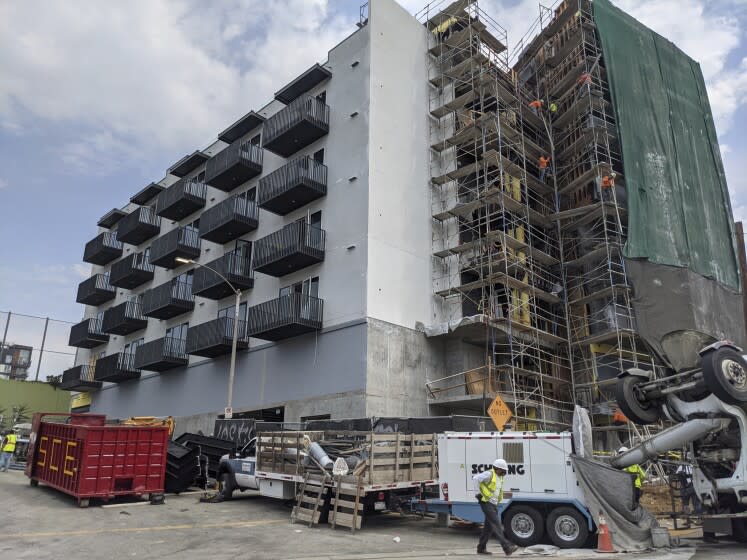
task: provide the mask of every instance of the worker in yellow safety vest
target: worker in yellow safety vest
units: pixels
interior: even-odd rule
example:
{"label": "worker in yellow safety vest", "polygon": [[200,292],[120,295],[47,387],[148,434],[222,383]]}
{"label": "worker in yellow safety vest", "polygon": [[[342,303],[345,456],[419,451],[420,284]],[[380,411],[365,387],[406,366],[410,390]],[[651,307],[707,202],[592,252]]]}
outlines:
{"label": "worker in yellow safety vest", "polygon": [[11,458],[12,458],[16,448],[17,437],[13,431],[10,430],[6,432],[2,442],[2,451],[0,457],[0,471],[7,472],[10,465]]}
{"label": "worker in yellow safety vest", "polygon": [[[634,476],[633,483],[634,494],[635,502],[638,503],[642,494],[642,484],[646,477],[646,473],[639,464],[635,464],[624,468],[624,471]],[[620,454],[627,452],[628,448],[624,446],[619,448],[617,453]]]}
{"label": "worker in yellow safety vest", "polygon": [[[495,536],[501,545],[506,556],[510,556],[518,547],[506,538],[498,512],[498,505],[504,497],[503,488],[504,478],[508,470],[507,462],[503,459],[496,459],[491,468],[472,477],[476,496],[485,517],[485,521],[477,549],[477,554],[492,554],[485,549],[492,534]],[[507,497],[511,497],[507,492]]]}

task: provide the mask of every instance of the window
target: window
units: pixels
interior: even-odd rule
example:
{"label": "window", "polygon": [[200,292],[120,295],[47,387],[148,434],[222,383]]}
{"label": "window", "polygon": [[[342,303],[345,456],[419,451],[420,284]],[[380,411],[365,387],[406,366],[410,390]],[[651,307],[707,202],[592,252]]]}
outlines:
{"label": "window", "polygon": [[204,183],[205,175],[205,171],[203,170],[198,174],[196,178],[197,182],[202,183]]}
{"label": "window", "polygon": [[240,197],[250,201],[256,201],[256,193],[257,189],[256,187],[252,187],[252,188],[238,195]]}
{"label": "window", "polygon": [[251,138],[249,142],[253,145],[259,146],[261,141],[261,134],[257,134],[257,135]]}
{"label": "window", "polygon": [[[235,310],[235,304],[220,310],[217,315],[219,319],[224,317],[233,318]],[[239,321],[242,321],[246,320],[247,308],[247,302],[242,302],[239,306]]]}
{"label": "window", "polygon": [[280,289],[279,296],[282,297],[295,293],[309,295],[313,297],[318,297],[319,277],[312,277],[300,282],[295,283],[290,286],[287,286]]}
{"label": "window", "polygon": [[300,420],[302,421],[300,422],[305,422],[315,420],[327,420],[331,419],[331,415],[329,414],[320,414],[318,415],[302,416]]}
{"label": "window", "polygon": [[320,149],[313,154],[313,160],[319,163],[323,163],[324,161],[324,149]]}
{"label": "window", "polygon": [[326,103],[326,91],[323,91],[317,95],[316,98],[321,101],[321,102]]}
{"label": "window", "polygon": [[124,354],[134,354],[138,347],[144,344],[144,338],[140,337],[142,338],[137,339],[125,344],[124,349]]}
{"label": "window", "polygon": [[310,213],[309,220],[308,220],[310,224],[311,225],[315,227],[321,228],[322,212],[321,210],[311,214]]}
{"label": "window", "polygon": [[186,340],[187,333],[189,324],[187,322],[170,328],[166,330],[165,337],[178,340]]}

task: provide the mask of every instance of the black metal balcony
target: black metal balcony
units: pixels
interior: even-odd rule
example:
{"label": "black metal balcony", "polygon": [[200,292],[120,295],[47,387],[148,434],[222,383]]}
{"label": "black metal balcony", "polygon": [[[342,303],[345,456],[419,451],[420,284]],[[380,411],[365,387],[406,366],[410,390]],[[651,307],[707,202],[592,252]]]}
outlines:
{"label": "black metal balcony", "polygon": [[60,389],[71,391],[87,392],[99,389],[102,385],[102,381],[96,381],[94,377],[95,366],[83,365],[78,365],[63,372],[61,380]]}
{"label": "black metal balcony", "polygon": [[206,202],[206,187],[204,183],[199,182],[195,179],[181,179],[159,194],[156,203],[156,212],[159,216],[176,221],[180,220],[185,217],[204,207]]}
{"label": "black metal balcony", "polygon": [[[230,353],[232,349],[233,327],[235,321],[233,317],[223,317],[198,325],[189,328],[186,343],[186,353],[211,358]],[[245,321],[240,321],[237,336],[237,350],[245,349],[249,346]]]}
{"label": "black metal balcony", "polygon": [[254,270],[273,276],[280,277],[324,260],[325,240],[325,231],[302,221],[298,221],[284,227],[280,230],[256,241],[254,245]]}
{"label": "black metal balcony", "polygon": [[230,241],[257,229],[258,225],[258,208],[255,202],[239,195],[231,197],[204,211],[200,217],[199,233],[200,237],[216,243],[224,244]]}
{"label": "black metal balcony", "polygon": [[307,156],[303,156],[294,160],[268,175],[260,179],[257,198],[260,207],[276,214],[285,215],[292,211],[305,205],[314,200],[326,195],[327,189],[327,167]]}
{"label": "black metal balcony", "polygon": [[325,135],[329,132],[329,107],[322,101],[308,94],[304,94],[298,97],[282,110],[266,120],[263,129],[264,140],[263,147],[281,156],[286,157],[309,145]]}
{"label": "black metal balcony", "polygon": [[120,220],[117,230],[117,234],[119,241],[134,245],[138,245],[155,236],[160,232],[161,218],[149,207],[141,207],[132,212]]}
{"label": "black metal balcony", "polygon": [[238,254],[234,252],[230,252],[215,260],[210,262],[204,267],[199,267],[195,270],[192,291],[194,295],[217,300],[224,298],[234,293],[233,289],[217,274],[207,267],[217,271],[228,279],[235,288],[244,291],[252,288],[254,284],[253,273],[251,269],[251,260],[249,256]]}
{"label": "black metal balcony", "polygon": [[105,333],[121,335],[125,335],[147,328],[147,318],[143,316],[141,303],[136,300],[131,300],[115,306],[105,311],[103,319],[102,329]]}
{"label": "black metal balcony", "polygon": [[142,313],[144,316],[162,319],[168,319],[194,310],[194,297],[189,283],[182,280],[174,279],[141,294],[142,296]]}
{"label": "black metal balcony", "polygon": [[110,284],[117,287],[131,289],[141,285],[153,279],[154,275],[154,265],[150,264],[145,253],[134,253],[112,264],[110,271]]}
{"label": "black metal balcony", "polygon": [[135,369],[160,372],[184,366],[188,364],[188,355],[185,350],[186,340],[169,337],[164,337],[139,346],[136,350],[134,364]]}
{"label": "black metal balcony", "polygon": [[250,179],[262,173],[263,151],[261,147],[245,141],[236,141],[214,156],[207,162],[205,173],[205,183],[222,191],[229,192]]}
{"label": "black metal balcony", "polygon": [[122,254],[122,243],[117,238],[116,233],[106,232],[100,234],[90,241],[85,246],[83,260],[89,263],[99,265],[104,265],[121,256]]}
{"label": "black metal balcony", "polygon": [[76,300],[77,303],[96,306],[108,301],[114,298],[116,294],[115,288],[110,285],[108,274],[96,274],[79,284]]}
{"label": "black metal balcony", "polygon": [[141,374],[140,370],[136,369],[134,365],[135,354],[121,352],[97,359],[94,377],[97,381],[116,382],[121,382],[139,378]]}
{"label": "black metal balcony", "polygon": [[101,320],[94,318],[89,318],[75,325],[71,329],[69,339],[69,346],[81,348],[93,348],[107,342],[110,336],[102,330],[102,325]]}
{"label": "black metal balcony", "polygon": [[151,264],[165,268],[172,269],[181,265],[174,259],[178,258],[195,259],[199,257],[200,253],[200,240],[197,229],[187,226],[175,229],[154,240],[151,246],[149,259]]}
{"label": "black metal balcony", "polygon": [[299,293],[294,293],[248,308],[248,336],[266,340],[275,341],[322,329],[323,316],[323,300],[318,298]]}

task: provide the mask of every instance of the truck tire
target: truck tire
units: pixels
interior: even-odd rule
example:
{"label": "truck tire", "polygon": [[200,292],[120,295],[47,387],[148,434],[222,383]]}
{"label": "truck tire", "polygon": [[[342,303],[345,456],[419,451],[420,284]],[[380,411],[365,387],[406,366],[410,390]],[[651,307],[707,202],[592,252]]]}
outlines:
{"label": "truck tire", "polygon": [[588,524],[586,519],[576,508],[563,506],[552,510],[548,516],[546,526],[547,533],[554,544],[560,548],[579,548],[583,546],[589,535]]}
{"label": "truck tire", "polygon": [[37,487],[39,483],[40,482],[36,479],[30,479],[29,483],[31,487]]}
{"label": "truck tire", "polygon": [[226,471],[219,475],[219,494],[222,500],[230,500],[236,488],[233,476],[230,472]]}
{"label": "truck tire", "polygon": [[617,379],[616,387],[616,400],[622,411],[628,419],[636,424],[644,425],[656,423],[660,418],[661,413],[658,404],[654,402],[645,402],[640,400],[638,396],[637,385],[641,384],[647,380],[636,375],[627,375]]}
{"label": "truck tire", "polygon": [[728,347],[721,347],[702,356],[702,367],[704,379],[709,390],[718,398],[728,404],[736,405],[747,402],[747,363],[744,359],[735,349]]}
{"label": "truck tire", "polygon": [[542,538],[544,534],[544,524],[542,516],[535,508],[525,505],[514,505],[509,508],[503,519],[504,531],[509,540],[522,547],[531,546],[538,543]]}

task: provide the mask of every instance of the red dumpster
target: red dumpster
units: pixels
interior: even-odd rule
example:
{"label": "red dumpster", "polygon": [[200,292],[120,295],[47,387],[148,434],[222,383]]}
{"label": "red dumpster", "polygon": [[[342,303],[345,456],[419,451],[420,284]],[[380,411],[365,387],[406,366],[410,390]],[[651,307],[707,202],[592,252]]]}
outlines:
{"label": "red dumpster", "polygon": [[83,414],[36,413],[33,417],[25,472],[33,486],[41,482],[77,498],[79,505],[86,507],[90,498],[108,499],[116,496],[149,494],[158,496],[163,494],[169,434],[169,428],[165,426],[141,426],[107,425],[105,415]]}

